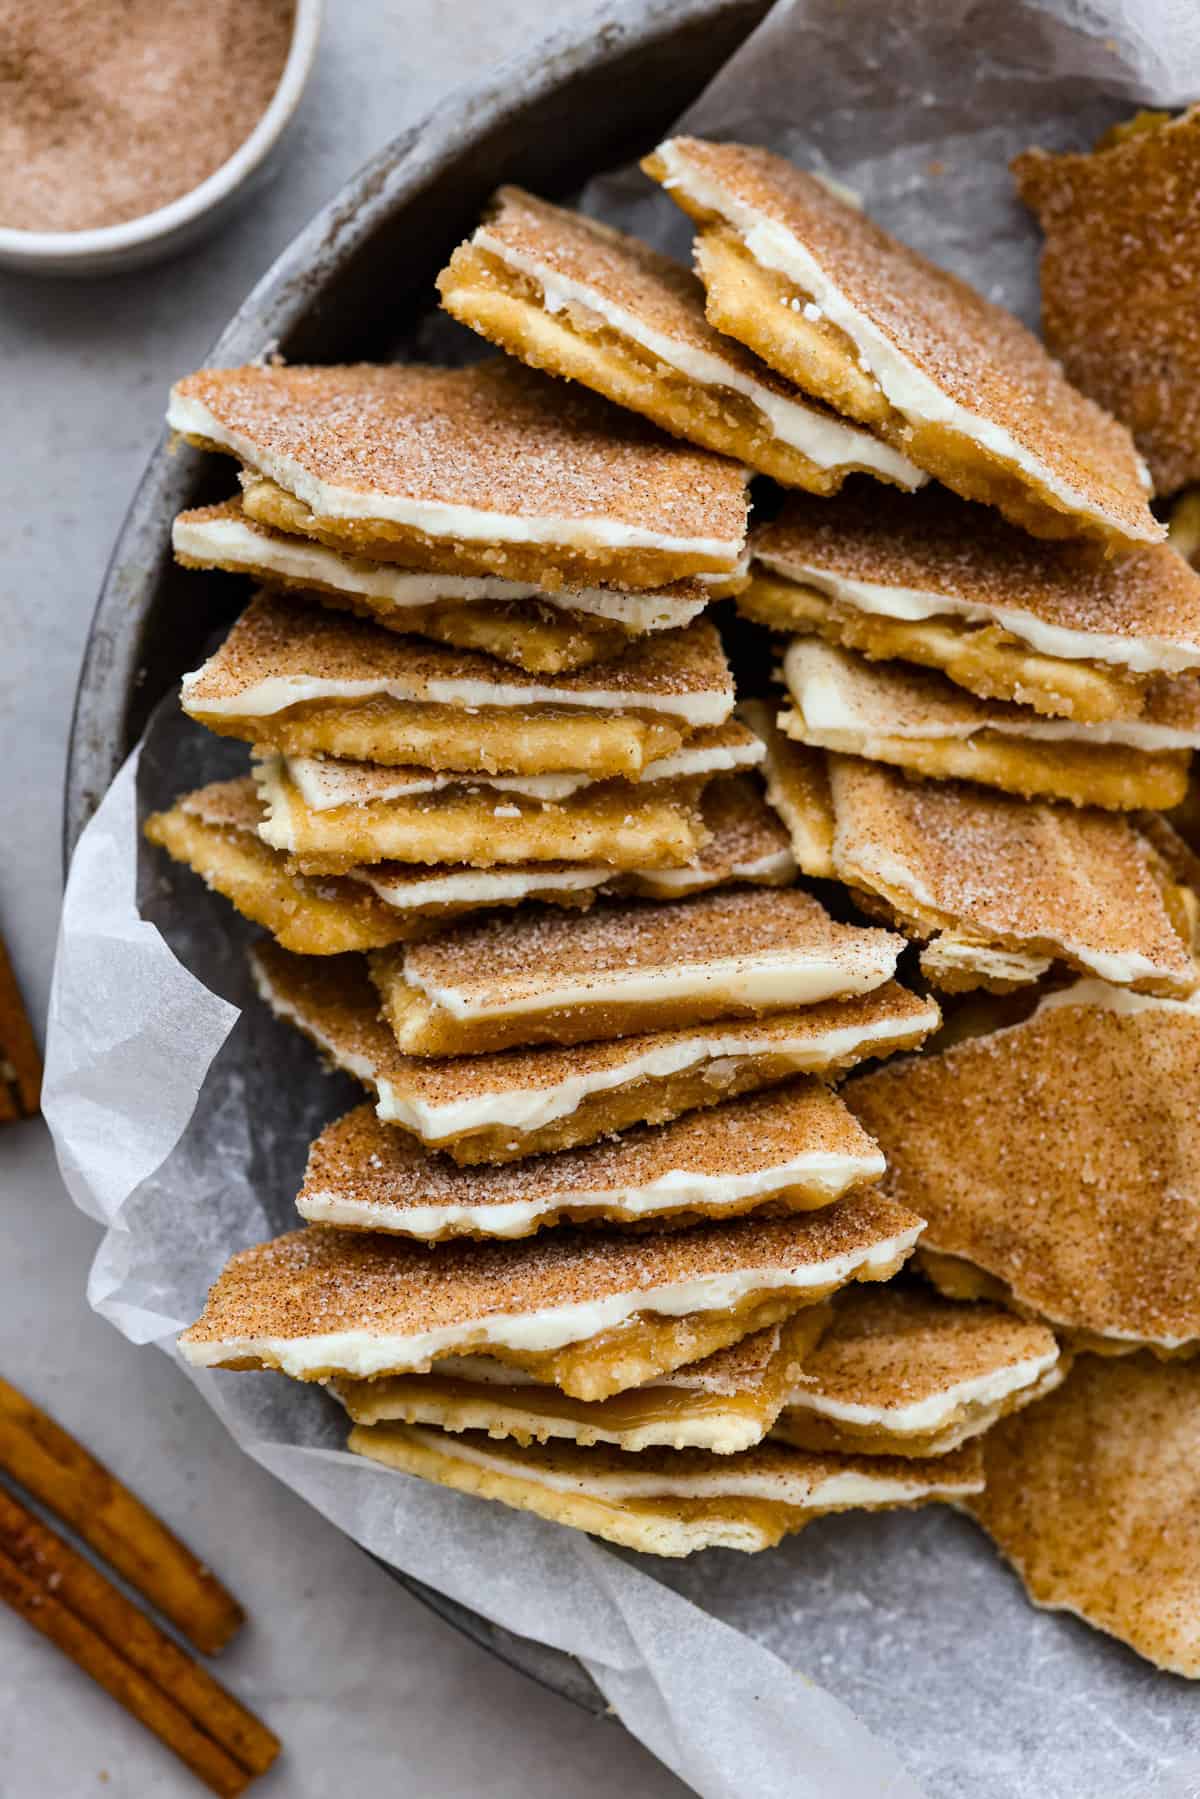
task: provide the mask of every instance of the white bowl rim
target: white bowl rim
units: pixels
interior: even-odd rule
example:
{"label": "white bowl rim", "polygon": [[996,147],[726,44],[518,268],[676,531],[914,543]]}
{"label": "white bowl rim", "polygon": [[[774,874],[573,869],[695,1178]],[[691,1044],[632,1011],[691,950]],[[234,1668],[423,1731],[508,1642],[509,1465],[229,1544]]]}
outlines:
{"label": "white bowl rim", "polygon": [[287,58],[273,97],[254,128],[226,161],[195,187],[173,201],[146,214],[113,225],[72,232],[38,232],[0,226],[0,255],[22,256],[32,263],[39,260],[87,259],[146,245],[196,220],[231,194],[266,157],[296,110],[314,62],[325,0],[295,0],[295,15]]}

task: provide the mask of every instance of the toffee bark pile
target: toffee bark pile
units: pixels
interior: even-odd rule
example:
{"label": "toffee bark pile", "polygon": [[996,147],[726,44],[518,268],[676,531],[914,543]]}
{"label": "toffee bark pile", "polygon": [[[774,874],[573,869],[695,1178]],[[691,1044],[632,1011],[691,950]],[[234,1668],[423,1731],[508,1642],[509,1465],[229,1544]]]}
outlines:
{"label": "toffee bark pile", "polygon": [[[1134,1407],[1173,1456],[1192,1391],[1186,1359],[1199,1330],[1197,860],[1162,813],[1182,801],[1200,731],[1200,578],[1165,541],[1129,431],[1078,390],[1016,320],[897,242],[833,187],[758,149],[671,139],[645,165],[698,225],[695,275],[633,239],[509,187],[438,280],[445,308],[508,355],[473,366],[201,370],[172,391],[171,425],[241,464],[241,494],[175,522],[179,560],[252,578],[259,587],[227,641],[182,686],[190,717],[252,746],[255,773],[184,796],[146,832],[271,934],[252,951],[259,994],[369,1096],[315,1140],[296,1205],[304,1227],[234,1256],[181,1345],[190,1361],[324,1382],[351,1416],[350,1449],[382,1463],[658,1554],[768,1546],[824,1512],[947,1501],[974,1510],[1044,1603],[1071,1605],[1164,1665],[1198,1671],[1179,1558],[1161,1558],[1166,1600],[1115,1598],[1107,1563],[1084,1569],[1027,1497],[1090,1432],[1112,1522],[1167,1528],[1165,1485],[1139,1475]],[[764,677],[738,697],[711,606],[726,597],[761,636]],[[792,490],[746,540],[750,474]]]}

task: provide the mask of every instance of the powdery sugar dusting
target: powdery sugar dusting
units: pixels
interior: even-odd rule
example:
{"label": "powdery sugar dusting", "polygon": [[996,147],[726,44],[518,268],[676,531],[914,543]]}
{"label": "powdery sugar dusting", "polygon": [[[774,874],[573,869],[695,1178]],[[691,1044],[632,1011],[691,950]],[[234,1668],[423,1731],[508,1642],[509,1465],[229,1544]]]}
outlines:
{"label": "powdery sugar dusting", "polygon": [[875,1147],[833,1092],[814,1080],[801,1080],[788,1087],[693,1114],[662,1126],[642,1126],[586,1147],[539,1155],[497,1167],[458,1167],[448,1158],[428,1152],[407,1135],[380,1121],[370,1106],[362,1106],[328,1127],[312,1146],[301,1197],[332,1194],[342,1203],[394,1207],[402,1224],[405,1209],[433,1206],[491,1207],[526,1204],[535,1209],[558,1196],[568,1200],[573,1193],[609,1193],[616,1205],[625,1190],[643,1187],[675,1171],[700,1176],[737,1178],[772,1169],[816,1153],[870,1162]]}
{"label": "powdery sugar dusting", "polygon": [[774,1220],[743,1219],[698,1225],[688,1230],[631,1234],[617,1229],[560,1229],[516,1242],[453,1242],[432,1246],[374,1235],[307,1228],[241,1252],[232,1258],[210,1293],[203,1315],[181,1341],[198,1344],[259,1337],[290,1339],[342,1331],[365,1331],[389,1339],[471,1324],[502,1314],[520,1314],[634,1293],[652,1310],[655,1289],[711,1276],[799,1271],[845,1256],[861,1258],[919,1225],[916,1216],[869,1189],[815,1212]]}
{"label": "powdery sugar dusting", "polygon": [[1096,1007],[1064,1005],[1043,1010],[1022,1024],[852,1081],[842,1090],[851,1108],[882,1146],[889,1166],[884,1190],[928,1220],[924,1244],[965,1258],[1010,1285],[1017,1299],[1055,1323],[1152,1340],[1200,1337],[1200,1290],[1195,1275],[1200,1249],[1200,1016],[1180,1009],[1150,1007],[1128,1014]]}
{"label": "powdery sugar dusting", "polygon": [[843,296],[954,402],[995,423],[1117,527],[1142,536],[1152,524],[1132,442],[1125,429],[1070,385],[1038,340],[1011,315],[895,238],[820,182],[782,158],[762,149],[682,138],[672,141],[681,158],[772,222],[784,227],[808,250]]}
{"label": "powdery sugar dusting", "polygon": [[1168,545],[1152,545],[1125,555],[1106,557],[1087,545],[1038,541],[1007,522],[992,508],[963,500],[934,483],[914,495],[900,495],[881,485],[850,484],[829,500],[791,494],[778,518],[754,532],[754,553],[774,559],[801,581],[810,568],[855,581],[934,593],[971,604],[1026,611],[1054,627],[1133,638],[1148,636],[1200,643],[1200,576]]}
{"label": "powdery sugar dusting", "polygon": [[[759,961],[775,955],[823,956],[851,971],[897,940],[882,931],[835,923],[812,896],[797,890],[774,891],[740,890],[702,895],[677,904],[608,903],[578,918],[529,909],[460,926],[430,942],[411,947],[402,964],[405,974],[433,988],[453,987],[477,1005],[498,1005],[514,994],[551,993],[566,980],[585,988],[637,973],[669,972],[682,965],[699,966],[733,957]],[[381,967],[395,966],[385,954],[380,959]]]}
{"label": "powdery sugar dusting", "polygon": [[437,502],[530,518],[598,519],[678,536],[740,542],[747,517],[743,473],[735,463],[674,442],[633,415],[580,389],[500,359],[456,370],[417,365],[259,366],[199,371],[176,384],[176,394],[202,403],[225,430],[255,446],[255,460],[287,457],[326,485],[417,502]]}

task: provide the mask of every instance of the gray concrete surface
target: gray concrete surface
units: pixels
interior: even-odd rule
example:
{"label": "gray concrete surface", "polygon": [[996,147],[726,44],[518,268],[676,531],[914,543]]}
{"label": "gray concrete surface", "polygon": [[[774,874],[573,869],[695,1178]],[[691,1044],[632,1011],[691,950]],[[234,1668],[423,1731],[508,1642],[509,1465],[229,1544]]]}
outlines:
{"label": "gray concrete surface", "polygon": [[[397,1795],[596,1799],[613,1791],[653,1799],[684,1790],[615,1725],[594,1721],[510,1672],[434,1619],[326,1523],[239,1454],[183,1378],[156,1350],[136,1350],[87,1310],[83,1288],[97,1233],[64,1196],[44,1129],[36,1122],[0,1134],[0,1372],[45,1403],[208,1557],[247,1605],[253,1622],[222,1665],[229,1682],[268,1718],[286,1742],[285,1759],[258,1791],[314,1799]],[[244,293],[308,216],[378,145],[416,119],[443,93],[534,38],[551,17],[539,0],[332,0],[317,73],[276,184],[219,238],[167,267],[80,285],[0,277],[0,522],[0,920],[35,1017],[44,1015],[60,899],[60,787],[70,709],[85,632],[114,532],[157,432],[169,379],[196,364]],[[156,1743],[16,1617],[0,1610],[0,1799],[172,1799],[202,1790]],[[563,0],[552,18],[591,11],[593,0]]]}

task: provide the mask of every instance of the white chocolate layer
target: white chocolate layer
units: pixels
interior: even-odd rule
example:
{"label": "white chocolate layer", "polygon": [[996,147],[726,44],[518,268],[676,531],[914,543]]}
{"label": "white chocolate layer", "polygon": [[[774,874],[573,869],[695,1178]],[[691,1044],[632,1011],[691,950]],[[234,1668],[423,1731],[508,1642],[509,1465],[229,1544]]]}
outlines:
{"label": "white chocolate layer", "polygon": [[567,518],[496,512],[438,500],[418,500],[377,490],[344,487],[318,479],[295,457],[265,448],[261,443],[223,425],[201,400],[172,391],[166,421],[172,430],[219,445],[293,494],[318,518],[383,521],[418,531],[435,540],[565,545],[585,551],[599,549],[644,549],[708,557],[734,563],[741,554],[743,537],[728,539],[680,536],[598,517]]}
{"label": "white chocolate layer", "polygon": [[911,1477],[845,1469],[814,1479],[809,1462],[804,1473],[770,1475],[741,1470],[723,1457],[701,1472],[641,1473],[637,1455],[628,1456],[629,1472],[590,1473],[585,1477],[555,1472],[527,1460],[490,1452],[457,1436],[419,1426],[407,1426],[411,1434],[437,1453],[559,1493],[613,1501],[659,1498],[696,1499],[768,1500],[806,1510],[905,1503],[936,1489],[936,1483],[914,1471]]}
{"label": "white chocolate layer", "polygon": [[214,1342],[180,1342],[181,1353],[194,1366],[214,1366],[231,1360],[261,1357],[294,1378],[311,1378],[331,1370],[355,1378],[372,1378],[391,1371],[424,1371],[440,1356],[489,1343],[521,1353],[548,1352],[593,1338],[642,1312],[676,1318],[695,1312],[723,1311],[758,1293],[804,1292],[845,1283],[860,1273],[885,1270],[912,1249],[923,1226],[918,1225],[862,1250],[789,1269],[773,1265],[658,1286],[648,1285],[598,1299],[520,1313],[496,1313],[404,1337],[362,1329],[332,1332],[296,1338],[246,1337]]}
{"label": "white chocolate layer", "polygon": [[907,718],[868,707],[841,676],[851,653],[832,648],[815,638],[797,637],[789,645],[783,657],[784,679],[809,731],[824,738],[853,736],[861,740],[866,756],[881,739],[921,741],[965,741],[983,731],[1020,740],[1117,745],[1149,753],[1200,748],[1200,729],[1164,726],[1139,718],[1088,723],[1068,718],[1044,717],[1029,709],[962,697],[961,706],[972,715],[949,720],[932,715]]}
{"label": "white chocolate layer", "polygon": [[722,357],[658,331],[584,282],[563,275],[543,263],[512,248],[482,227],[476,232],[473,242],[540,286],[545,309],[551,316],[573,305],[585,307],[611,328],[697,384],[731,390],[751,401],[779,442],[794,448],[820,468],[847,466],[862,467],[889,478],[910,489],[916,489],[929,478],[905,456],[861,428],[796,396],[781,395]]}
{"label": "white chocolate layer", "polygon": [[401,1208],[347,1197],[335,1191],[308,1191],[296,1202],[301,1215],[312,1222],[389,1231],[402,1227],[405,1235],[434,1239],[448,1231],[460,1233],[478,1231],[493,1239],[525,1236],[531,1224],[565,1206],[575,1209],[619,1210],[635,1218],[653,1218],[657,1213],[703,1207],[719,1218],[721,1207],[736,1207],[759,1196],[770,1196],[799,1185],[832,1201],[853,1186],[881,1177],[886,1166],[880,1152],[857,1157],[815,1150],[774,1166],[739,1175],[673,1169],[640,1186],[617,1186],[589,1191],[572,1187],[509,1203],[405,1205]]}
{"label": "white chocolate layer", "polygon": [[425,878],[425,872],[414,868],[412,877],[392,879],[381,874],[377,866],[365,865],[349,870],[348,875],[370,887],[383,901],[399,910],[439,906],[475,908],[504,904],[546,892],[584,892],[594,890],[613,878],[613,870],[606,866],[536,867],[532,865],[485,869],[449,868],[434,878]]}
{"label": "white chocolate layer", "polygon": [[578,1005],[673,1003],[729,993],[744,1007],[778,1010],[873,990],[893,974],[900,950],[892,938],[886,937],[859,945],[857,966],[850,966],[847,953],[838,956],[777,951],[765,956],[724,957],[700,964],[678,964],[672,970],[616,972],[606,980],[585,977],[530,994],[518,994],[487,1006],[476,1003],[460,989],[406,971],[406,979],[434,1004],[455,1018],[485,1019],[517,1016]]}
{"label": "white chocolate layer", "polygon": [[697,617],[707,603],[702,599],[685,600],[654,593],[623,593],[611,588],[589,587],[569,592],[550,592],[534,584],[489,577],[433,574],[343,554],[312,539],[279,537],[246,521],[229,518],[190,520],[181,516],[175,520],[172,535],[174,551],[200,562],[229,560],[252,565],[287,579],[389,603],[399,611],[429,607],[441,601],[498,602],[537,600],[567,610],[608,619],[639,633],[679,627]]}
{"label": "white chocolate layer", "polygon": [[896,587],[854,579],[837,572],[790,558],[766,556],[757,557],[764,567],[783,578],[807,584],[835,600],[863,612],[906,621],[918,621],[937,616],[956,616],[973,623],[996,624],[1043,655],[1065,660],[1089,660],[1126,668],[1135,673],[1176,672],[1200,666],[1200,641],[1124,635],[1052,625],[1023,609],[983,604],[928,590]]}
{"label": "white chocolate layer", "polygon": [[[925,1017],[888,1019],[866,1026],[835,1026],[818,1036],[809,1031],[788,1039],[774,1028],[755,1024],[718,1026],[696,1036],[624,1038],[627,1053],[624,1061],[540,1086],[503,1088],[440,1104],[406,1092],[366,1060],[335,1052],[339,1064],[378,1092],[378,1113],[385,1121],[405,1127],[424,1139],[439,1140],[487,1128],[509,1129],[521,1133],[537,1131],[576,1111],[587,1098],[645,1080],[660,1080],[707,1063],[706,1076],[718,1089],[732,1068],[757,1055],[795,1059],[798,1073],[835,1066],[866,1050],[886,1052],[888,1044],[921,1028],[932,1031],[940,1020],[937,1006],[930,1000]],[[257,958],[250,961],[258,992],[276,1014],[312,1034],[312,1024],[273,988]],[[333,1055],[334,1045],[317,1037],[323,1049]]]}
{"label": "white chocolate layer", "polygon": [[[901,352],[892,339],[852,303],[792,232],[742,200],[718,181],[696,168],[672,139],[657,148],[668,177],[663,185],[683,191],[700,207],[725,219],[741,234],[749,255],[763,267],[781,273],[807,294],[833,326],[843,331],[853,344],[863,367],[874,377],[887,400],[902,415],[921,424],[945,426],[957,431],[1020,471],[1036,486],[1047,490],[1071,512],[1107,525],[1108,520],[1083,491],[1073,487],[1000,424],[952,399],[935,380]],[[1149,490],[1149,477],[1143,466],[1143,477]]]}
{"label": "white chocolate layer", "polygon": [[[553,803],[597,783],[592,775],[564,773],[524,775],[467,774],[339,761],[331,757],[293,756],[286,758],[287,771],[309,809],[316,811],[441,791],[454,787],[491,788]],[[677,752],[647,764],[633,780],[634,785],[751,769],[762,761],[765,748],[760,741],[706,745],[702,739],[684,744]]]}
{"label": "white chocolate layer", "polygon": [[[720,725],[733,710],[733,687],[686,693],[639,692],[631,689],[581,688],[565,689],[533,680],[526,684],[435,678],[419,683],[396,679],[341,680],[313,675],[297,676],[270,676],[231,695],[207,697],[199,710],[215,716],[254,718],[272,715],[300,704],[322,701],[355,701],[386,696],[401,702],[439,704],[465,710],[549,707],[616,712],[653,712],[679,718],[693,728]],[[183,674],[181,686],[185,709],[190,689],[203,675],[203,669]]]}
{"label": "white chocolate layer", "polygon": [[1010,1395],[1036,1383],[1053,1367],[1058,1358],[1057,1349],[954,1384],[921,1400],[904,1405],[880,1406],[835,1399],[805,1386],[802,1381],[789,1395],[786,1404],[789,1409],[804,1409],[838,1421],[869,1426],[880,1426],[899,1434],[922,1434],[936,1430],[951,1420],[961,1406],[987,1407],[1001,1403]]}

